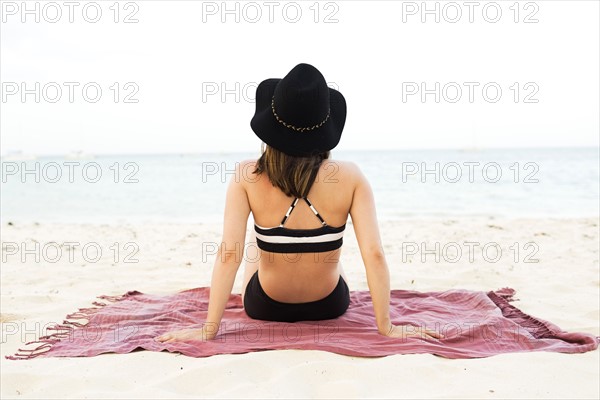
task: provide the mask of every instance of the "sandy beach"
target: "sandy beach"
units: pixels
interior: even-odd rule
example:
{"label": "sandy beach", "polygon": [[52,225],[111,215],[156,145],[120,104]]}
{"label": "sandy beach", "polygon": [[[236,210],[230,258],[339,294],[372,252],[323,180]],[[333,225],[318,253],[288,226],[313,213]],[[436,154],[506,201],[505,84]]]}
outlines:
{"label": "sandy beach", "polygon": [[[368,358],[349,357],[320,351],[285,350],[196,358],[176,354],[141,351],[123,355],[107,354],[89,358],[40,358],[27,361],[5,360],[25,342],[44,334],[43,325],[60,321],[69,313],[91,305],[97,295],[119,295],[130,290],[159,294],[209,285],[213,261],[212,246],[220,240],[221,224],[22,224],[2,225],[1,311],[2,333],[2,398],[183,398],[194,397],[229,398],[245,397],[392,398],[599,398],[600,352],[565,354],[544,352],[508,354],[481,359],[451,360],[427,354]],[[458,288],[487,291],[512,286],[517,292],[515,305],[528,314],[550,321],[567,331],[579,331],[599,335],[599,218],[551,219],[519,219],[475,217],[439,218],[380,221],[380,227],[391,275],[391,288],[430,291]],[[367,290],[366,278],[353,230],[347,228],[341,257],[351,290]],[[244,266],[242,262],[233,292],[240,293]]]}
{"label": "sandy beach", "polygon": [[[1,1],[0,231],[0,399],[24,399],[345,398],[410,399],[600,399],[600,96],[600,1],[520,1],[478,2],[430,1],[301,1],[295,2],[129,1],[87,2]],[[280,320],[319,318],[347,306],[344,280],[325,298],[325,278],[296,272],[306,264],[286,258],[289,275],[254,278],[256,316],[275,321],[251,321],[252,303],[240,301],[246,262],[241,261],[229,300],[223,290],[214,290],[210,318],[206,302],[225,220],[234,222],[251,210],[246,235],[247,259],[255,259],[259,250],[251,241],[254,215],[267,226],[291,229],[257,230],[263,248],[304,257],[335,256],[340,244],[341,216],[351,209],[359,231],[375,297],[367,293],[367,276],[350,216],[346,221],[340,258],[351,294],[349,310],[321,337],[320,321],[300,321],[288,326]],[[195,327],[214,317],[222,328],[211,343],[177,339],[164,334]],[[371,232],[376,214],[390,275],[391,309],[389,327],[382,301],[380,242]],[[235,252],[244,222],[229,223],[224,262]],[[215,288],[229,287],[233,274],[227,261],[217,271]],[[311,304],[278,304],[301,295],[284,290],[297,287]],[[117,347],[125,354],[105,353],[91,357],[57,357],[53,355],[93,354]],[[439,331],[428,336],[411,335],[410,325]],[[92,347],[85,336],[97,321],[100,328]],[[582,353],[507,351],[539,349],[586,351]],[[311,225],[287,220],[291,218],[311,218]],[[278,323],[280,331],[269,337],[267,329]],[[182,353],[139,349],[177,348]],[[258,170],[244,160],[260,160]],[[378,312],[369,312],[374,297]]]}

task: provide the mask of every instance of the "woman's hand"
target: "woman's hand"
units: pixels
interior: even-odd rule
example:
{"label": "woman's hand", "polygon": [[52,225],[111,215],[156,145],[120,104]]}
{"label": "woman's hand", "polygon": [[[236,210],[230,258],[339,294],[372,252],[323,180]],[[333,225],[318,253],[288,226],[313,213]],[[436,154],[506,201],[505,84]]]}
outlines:
{"label": "woman's hand", "polygon": [[411,325],[397,325],[389,324],[388,328],[380,332],[382,335],[394,338],[400,338],[402,339],[410,337],[419,337],[425,339],[442,339],[445,337],[443,335],[435,331]]}
{"label": "woman's hand", "polygon": [[200,340],[204,341],[211,340],[215,338],[217,333],[215,329],[205,325],[201,328],[197,329],[187,329],[175,331],[168,332],[155,338],[156,341],[163,343],[168,343],[181,341]]}

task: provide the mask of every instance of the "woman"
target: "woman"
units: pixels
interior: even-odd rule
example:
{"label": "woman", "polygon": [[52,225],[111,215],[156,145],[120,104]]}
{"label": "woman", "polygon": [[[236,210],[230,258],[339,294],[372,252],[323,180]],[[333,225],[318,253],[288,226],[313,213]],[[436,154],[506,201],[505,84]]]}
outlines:
{"label": "woman", "polygon": [[227,190],[223,235],[212,277],[207,320],[200,329],[189,329],[170,332],[156,338],[160,343],[194,339],[209,340],[216,336],[243,255],[247,220],[251,212],[255,222],[251,243],[256,242],[260,256],[246,262],[242,293],[244,309],[251,318],[287,322],[332,319],[344,314],[350,302],[346,278],[339,260],[347,216],[351,217],[365,267],[379,334],[396,338],[415,336],[430,338],[442,337],[437,332],[410,326],[396,326],[391,323],[389,312],[390,293],[389,274],[379,234],[372,191],[367,180],[354,163],[329,160],[329,153],[339,142],[346,118],[346,103],[341,93],[328,87],[322,74],[310,64],[299,64],[282,79],[267,79],[257,87],[256,112],[251,122],[252,129],[266,145],[260,160],[241,162]]}

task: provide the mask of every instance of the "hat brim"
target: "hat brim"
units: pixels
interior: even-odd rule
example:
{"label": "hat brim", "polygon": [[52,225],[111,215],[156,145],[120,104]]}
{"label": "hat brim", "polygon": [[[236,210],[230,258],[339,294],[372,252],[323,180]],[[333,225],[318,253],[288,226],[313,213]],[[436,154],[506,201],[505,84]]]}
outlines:
{"label": "hat brim", "polygon": [[339,143],[345,123],[347,110],[345,99],[339,91],[329,88],[330,104],[330,117],[322,126],[315,130],[300,132],[286,127],[274,117],[271,107],[271,100],[277,85],[281,79],[272,78],[265,80],[258,85],[256,92],[256,110],[251,122],[251,128],[260,139],[268,145],[289,155],[296,156],[307,156],[331,150]]}

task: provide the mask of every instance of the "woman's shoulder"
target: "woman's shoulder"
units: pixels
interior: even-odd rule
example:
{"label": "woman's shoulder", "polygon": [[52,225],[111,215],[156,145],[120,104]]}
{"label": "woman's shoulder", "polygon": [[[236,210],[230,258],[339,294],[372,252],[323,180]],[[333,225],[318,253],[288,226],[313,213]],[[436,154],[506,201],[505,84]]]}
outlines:
{"label": "woman's shoulder", "polygon": [[255,159],[247,159],[237,162],[237,169],[242,170],[242,171],[246,169],[250,170],[251,168],[253,171],[257,164],[257,160]]}
{"label": "woman's shoulder", "polygon": [[331,159],[327,159],[323,161],[322,165],[325,166],[334,166],[338,168],[343,169],[347,172],[354,172],[359,169],[358,165],[352,161],[342,160]]}
{"label": "woman's shoulder", "polygon": [[252,182],[256,181],[259,177],[255,173],[256,168],[257,164],[257,160],[253,159],[247,159],[236,162],[235,171],[236,181],[240,182]]}
{"label": "woman's shoulder", "polygon": [[323,161],[321,168],[324,174],[330,176],[338,176],[345,179],[352,179],[357,178],[361,176],[361,172],[359,166],[355,163],[351,161],[339,160],[332,159],[328,159]]}

